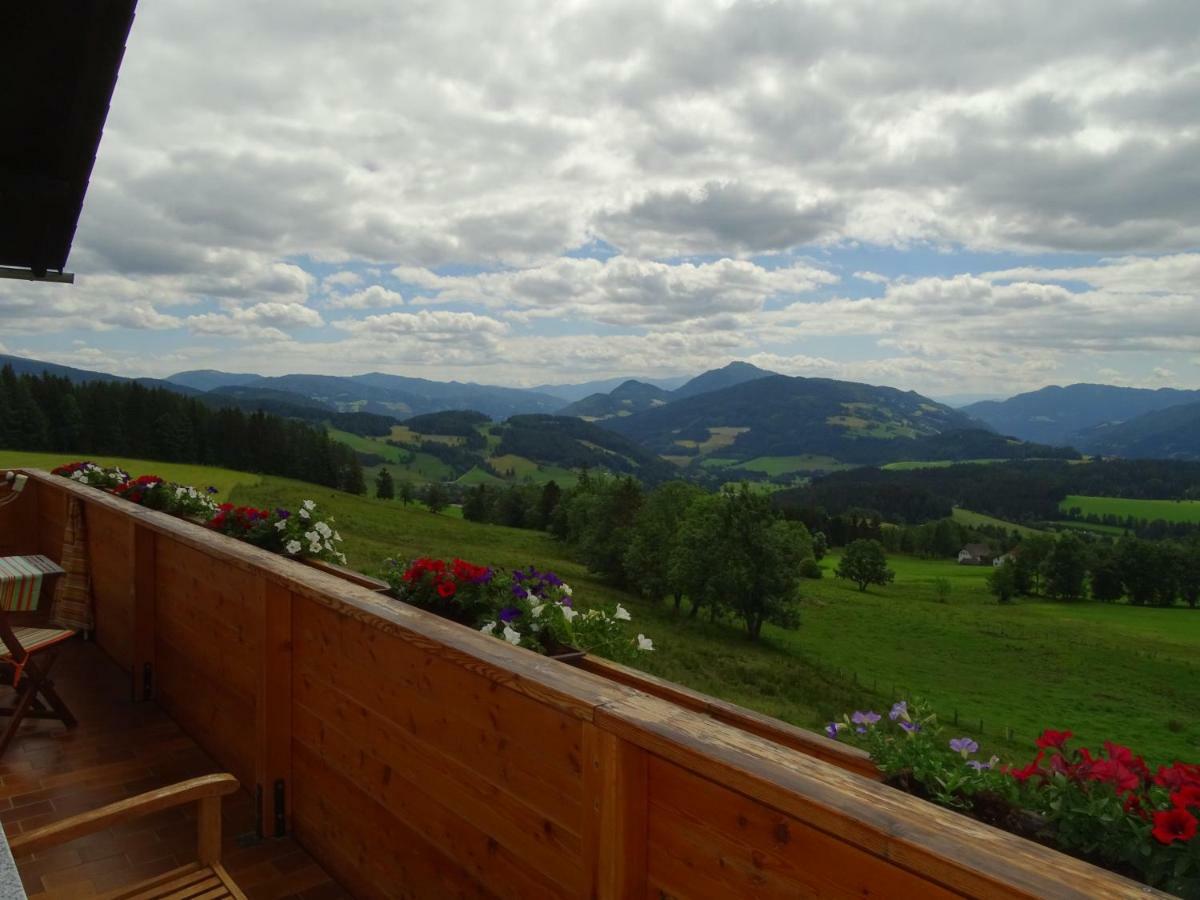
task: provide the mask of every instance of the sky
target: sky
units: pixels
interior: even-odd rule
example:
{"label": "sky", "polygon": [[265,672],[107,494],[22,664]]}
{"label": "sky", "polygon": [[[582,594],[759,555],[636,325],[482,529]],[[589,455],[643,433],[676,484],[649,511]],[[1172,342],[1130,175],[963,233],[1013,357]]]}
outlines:
{"label": "sky", "polygon": [[740,358],[784,374],[843,378],[943,395],[997,394],[1081,381],[1200,388],[1200,6],[1193,0],[725,2],[721,0],[504,0],[157,1],[140,3],[69,264],[75,286],[0,281],[0,351],[121,374],[161,376],[197,367],[264,374],[381,372],[522,386],[610,377],[690,375]]}

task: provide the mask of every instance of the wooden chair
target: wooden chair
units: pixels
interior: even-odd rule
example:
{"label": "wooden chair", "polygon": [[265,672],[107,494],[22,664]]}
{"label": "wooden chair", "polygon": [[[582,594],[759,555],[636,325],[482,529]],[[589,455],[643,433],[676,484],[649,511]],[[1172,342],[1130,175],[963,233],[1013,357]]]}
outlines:
{"label": "wooden chair", "polygon": [[0,708],[0,716],[9,716],[9,722],[0,738],[0,757],[6,751],[24,718],[43,718],[60,720],[69,728],[76,724],[76,719],[55,690],[49,675],[60,645],[78,633],[72,629],[46,627],[44,610],[40,620],[23,625],[21,618],[35,615],[47,581],[64,574],[64,570],[47,557],[41,556],[0,557],[0,670],[16,690],[14,706]]}
{"label": "wooden chair", "polygon": [[244,893],[239,889],[219,862],[221,841],[221,797],[237,791],[239,783],[231,774],[215,774],[195,778],[167,787],[152,791],[56,822],[11,838],[10,845],[14,856],[38,852],[153,813],[193,802],[198,803],[198,861],[128,887],[103,895],[104,900],[158,900],[165,897],[174,900],[246,900]]}

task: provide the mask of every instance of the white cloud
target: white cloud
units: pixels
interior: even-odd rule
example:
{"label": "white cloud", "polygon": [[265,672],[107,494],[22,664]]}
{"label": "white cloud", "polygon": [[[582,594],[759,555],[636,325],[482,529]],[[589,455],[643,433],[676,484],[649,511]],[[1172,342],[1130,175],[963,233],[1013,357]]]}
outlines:
{"label": "white cloud", "polygon": [[722,259],[709,263],[672,264],[621,256],[605,260],[562,258],[535,268],[467,276],[439,276],[427,271],[403,266],[392,271],[395,278],[433,292],[433,301],[478,303],[489,308],[525,314],[526,319],[542,317],[571,317],[604,324],[630,326],[671,326],[694,321],[718,328],[729,324],[727,316],[757,313],[769,298],[801,294],[839,280],[833,273],[802,264],[770,269],[745,260]]}
{"label": "white cloud", "polygon": [[404,300],[401,294],[378,285],[371,285],[365,289],[344,295],[335,295],[330,299],[328,304],[330,308],[343,309],[372,309],[398,307],[404,304]]}

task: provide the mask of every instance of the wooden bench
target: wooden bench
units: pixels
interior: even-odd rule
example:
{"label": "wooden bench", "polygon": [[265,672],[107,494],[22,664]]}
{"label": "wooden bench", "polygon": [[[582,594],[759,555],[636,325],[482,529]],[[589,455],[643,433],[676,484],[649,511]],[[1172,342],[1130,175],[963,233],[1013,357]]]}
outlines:
{"label": "wooden bench", "polygon": [[152,791],[56,822],[12,838],[10,844],[13,855],[35,853],[156,812],[194,802],[198,804],[198,860],[153,878],[104,895],[105,900],[152,900],[164,898],[175,900],[247,900],[219,862],[221,841],[221,797],[236,791],[240,785],[231,774],[214,774],[191,779],[171,786]]}

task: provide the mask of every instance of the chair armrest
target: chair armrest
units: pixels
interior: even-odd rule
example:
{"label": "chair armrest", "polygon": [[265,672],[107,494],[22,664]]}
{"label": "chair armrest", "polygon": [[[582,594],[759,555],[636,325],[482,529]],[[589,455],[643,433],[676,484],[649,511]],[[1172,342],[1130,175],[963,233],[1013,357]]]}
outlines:
{"label": "chair armrest", "polygon": [[9,843],[14,855],[37,852],[149,814],[189,803],[218,798],[235,792],[239,786],[237,779],[229,774],[214,774],[190,779],[170,786],[151,791],[55,822],[29,832],[11,837]]}

